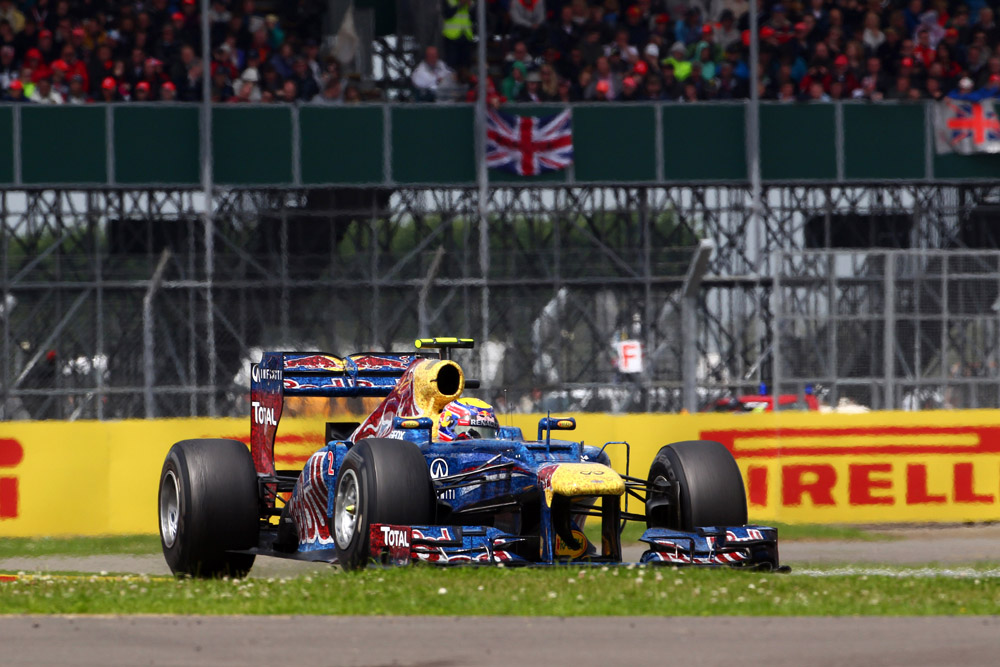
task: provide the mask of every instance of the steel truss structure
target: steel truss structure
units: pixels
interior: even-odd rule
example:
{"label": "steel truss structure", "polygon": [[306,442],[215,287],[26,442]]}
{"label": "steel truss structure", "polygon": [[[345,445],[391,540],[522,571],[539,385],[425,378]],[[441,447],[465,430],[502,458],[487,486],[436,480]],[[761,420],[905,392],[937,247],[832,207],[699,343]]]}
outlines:
{"label": "steel truss structure", "polygon": [[[484,396],[513,410],[675,410],[681,407],[683,357],[695,349],[699,400],[755,387],[772,376],[802,384],[813,371],[828,386],[836,383],[837,366],[805,366],[799,375],[782,372],[803,350],[774,335],[782,326],[772,314],[810,312],[819,320],[832,316],[822,272],[804,260],[791,265],[778,253],[842,247],[944,249],[997,246],[987,223],[1000,204],[1000,185],[877,184],[842,186],[771,185],[763,189],[762,209],[755,212],[747,187],[711,185],[664,187],[493,187],[489,192],[488,253],[481,256],[477,189],[217,190],[212,205],[211,244],[206,244],[205,201],[199,192],[183,190],[0,191],[0,278],[2,331],[0,403],[3,418],[98,418],[245,414],[247,363],[264,347],[348,351],[407,347],[416,335],[472,335],[481,345],[466,361],[482,379]],[[697,299],[696,346],[686,347],[681,333],[682,289],[697,240],[708,239],[716,245]],[[611,342],[626,338],[641,340],[647,353],[641,375],[618,373]],[[790,292],[786,280],[812,277]],[[923,360],[934,358],[925,335]]]}

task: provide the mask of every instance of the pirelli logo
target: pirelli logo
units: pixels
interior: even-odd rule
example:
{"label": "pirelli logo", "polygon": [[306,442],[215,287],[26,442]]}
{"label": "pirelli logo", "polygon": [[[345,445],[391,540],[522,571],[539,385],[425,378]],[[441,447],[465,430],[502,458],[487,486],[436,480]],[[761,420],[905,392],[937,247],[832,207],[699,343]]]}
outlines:
{"label": "pirelli logo", "polygon": [[18,478],[10,474],[13,468],[20,464],[23,458],[23,448],[17,440],[0,438],[0,520],[7,519],[13,519],[18,517]]}
{"label": "pirelli logo", "polygon": [[744,475],[751,515],[802,521],[825,520],[869,522],[905,520],[995,520],[1000,518],[1000,426],[876,426],[847,428],[804,428],[703,430],[701,438],[722,442],[734,455]]}

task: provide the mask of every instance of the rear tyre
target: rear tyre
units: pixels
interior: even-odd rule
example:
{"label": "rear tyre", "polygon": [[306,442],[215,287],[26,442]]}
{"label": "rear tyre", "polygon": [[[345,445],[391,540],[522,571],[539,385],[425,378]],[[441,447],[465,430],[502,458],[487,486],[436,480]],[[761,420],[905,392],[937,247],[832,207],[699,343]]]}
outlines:
{"label": "rear tyre", "polygon": [[369,561],[369,537],[371,524],[424,525],[433,522],[434,492],[426,461],[418,446],[407,441],[373,438],[360,441],[348,452],[338,473],[332,526],[340,565],[348,571],[365,567]]}
{"label": "rear tyre", "polygon": [[231,553],[231,551],[256,548],[259,536],[258,497],[256,473],[249,451],[243,443],[233,440],[204,440],[179,441],[170,449],[161,472],[158,500],[161,543],[166,560],[173,574],[207,578],[223,576],[244,577],[254,564],[255,555]]}
{"label": "rear tyre", "polygon": [[646,506],[647,528],[667,528],[688,531],[707,526],[741,526],[747,524],[747,508],[745,490],[741,474],[733,456],[722,444],[712,441],[685,441],[664,446],[659,450],[650,468],[648,479],[649,488]]}

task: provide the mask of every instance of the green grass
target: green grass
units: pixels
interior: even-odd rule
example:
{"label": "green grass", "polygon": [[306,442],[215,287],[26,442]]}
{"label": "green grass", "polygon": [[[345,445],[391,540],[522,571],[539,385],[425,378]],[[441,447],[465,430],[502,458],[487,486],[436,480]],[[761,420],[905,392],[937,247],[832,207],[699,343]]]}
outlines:
{"label": "green grass", "polygon": [[[846,525],[789,524],[761,521],[760,524],[777,528],[780,542],[795,540],[821,541],[827,540],[880,541],[898,539],[894,536]],[[637,542],[645,529],[645,525],[638,522],[629,522],[624,529],[622,536],[623,545]],[[588,521],[584,531],[588,539],[593,543],[600,544],[600,521]]]}
{"label": "green grass", "polygon": [[129,536],[51,538],[30,538],[0,537],[0,558],[63,555],[141,554],[152,554],[162,552],[158,535],[133,535]]}
{"label": "green grass", "polygon": [[75,578],[41,576],[0,584],[0,610],[7,614],[314,614],[355,615],[751,615],[994,615],[1000,607],[1000,577],[984,572],[962,577],[916,577],[837,575],[811,576],[701,569],[564,567],[540,569],[410,567],[349,573],[334,571],[291,579],[179,580],[136,576],[114,579],[83,575]]}

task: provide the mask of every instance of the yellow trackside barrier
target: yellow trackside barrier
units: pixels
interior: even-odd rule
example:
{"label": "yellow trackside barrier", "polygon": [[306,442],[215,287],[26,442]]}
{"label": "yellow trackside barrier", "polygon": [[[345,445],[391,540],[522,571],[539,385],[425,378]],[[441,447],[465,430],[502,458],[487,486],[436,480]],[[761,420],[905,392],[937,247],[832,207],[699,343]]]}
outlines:
{"label": "yellow trackside barrier", "polygon": [[[644,478],[659,446],[670,442],[701,439],[719,440],[734,453],[747,485],[751,521],[844,523],[1000,520],[1000,410],[944,412],[877,412],[855,415],[804,413],[650,415],[557,414],[552,417],[576,417],[578,429],[571,433],[553,432],[552,438],[581,439],[592,446],[622,439],[631,443],[630,474]],[[232,438],[249,442],[249,419],[180,419],[147,421],[0,423],[0,536],[128,534],[157,532],[156,493],[161,464],[172,442],[188,438]],[[324,420],[315,418],[283,418],[276,448],[277,468],[299,468],[311,452],[323,445]],[[540,415],[500,416],[501,423],[520,427],[528,438],[534,437]],[[608,449],[615,469],[625,471],[625,446],[612,444]],[[633,499],[630,510],[642,511]]]}

